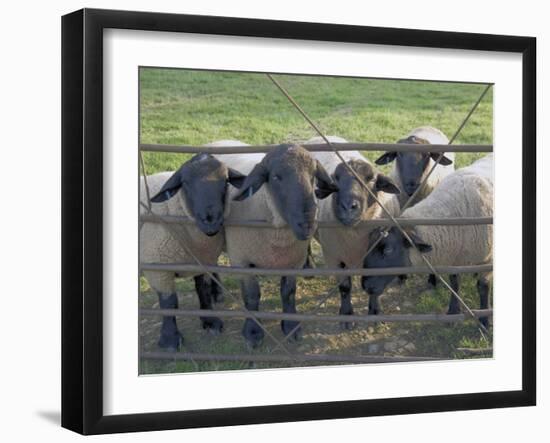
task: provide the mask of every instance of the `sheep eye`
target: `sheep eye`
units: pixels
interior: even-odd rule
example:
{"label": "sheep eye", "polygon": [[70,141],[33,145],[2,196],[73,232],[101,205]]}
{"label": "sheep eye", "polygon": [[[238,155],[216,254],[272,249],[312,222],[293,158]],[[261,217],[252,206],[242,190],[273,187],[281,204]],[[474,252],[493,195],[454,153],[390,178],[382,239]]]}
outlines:
{"label": "sheep eye", "polygon": [[386,257],[387,256],[393,253],[394,249],[392,246],[388,246],[384,248],[383,253]]}
{"label": "sheep eye", "polygon": [[276,174],[275,173],[272,177],[272,180],[276,181],[280,181],[282,180],[280,175]]}

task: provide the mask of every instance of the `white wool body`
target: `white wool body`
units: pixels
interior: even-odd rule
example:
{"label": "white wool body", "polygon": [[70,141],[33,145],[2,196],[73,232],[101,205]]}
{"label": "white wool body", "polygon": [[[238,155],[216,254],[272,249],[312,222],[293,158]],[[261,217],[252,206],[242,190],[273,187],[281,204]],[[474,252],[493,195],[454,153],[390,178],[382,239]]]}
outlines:
{"label": "white wool body", "polygon": [[[226,247],[232,266],[246,266],[253,264],[257,267],[268,268],[302,268],[306,259],[309,241],[298,240],[280,213],[267,187],[263,185],[253,196],[241,201],[232,201],[233,197],[240,191],[236,189],[230,189],[228,202],[230,207],[228,218],[231,222],[248,220],[265,221],[272,224],[275,228],[261,228],[234,226],[226,226],[225,232]],[[257,163],[261,162],[266,155],[262,153],[253,153],[249,154],[229,154],[215,155],[220,161],[244,174],[248,175]]]}
{"label": "white wool body", "polygon": [[[368,240],[372,227],[358,225],[354,227],[347,227],[341,224],[341,227],[329,227],[325,228],[319,227],[316,234],[316,238],[321,245],[325,262],[328,267],[361,268],[364,256],[368,249]],[[318,218],[320,223],[325,222],[339,223],[333,209],[335,195],[320,201]],[[333,174],[337,166],[341,163],[341,159],[333,152],[314,152],[314,157],[319,160],[329,174]],[[399,213],[399,201],[395,195],[378,192],[377,197],[394,217]],[[379,204],[375,203],[363,211],[361,221],[388,217]],[[360,160],[371,164],[359,151],[339,151],[346,162],[350,160]],[[328,136],[330,143],[347,143],[347,140],[337,136]],[[320,144],[325,142],[321,137],[316,137],[309,140],[304,144]]]}
{"label": "white wool body", "polygon": [[[198,264],[195,257],[199,259],[202,264],[209,265],[215,265],[222,250],[224,240],[222,231],[211,237],[205,235],[195,224],[172,223],[165,225],[160,222],[147,221],[142,224],[140,231],[140,257],[142,262]],[[185,216],[193,220],[187,208],[182,192],[178,192],[173,197],[161,203],[151,203],[151,210],[155,215],[164,216]],[[150,286],[157,291],[165,293],[175,293],[174,272],[143,271],[143,273]],[[173,172],[164,172],[146,177],[151,197],[159,192],[167,180],[172,176]],[[140,182],[140,198],[142,203],[147,205],[147,195],[143,176]],[[140,214],[146,214],[149,212],[140,204]],[[177,273],[181,277],[196,275],[191,273]]]}
{"label": "white wool body", "polygon": [[[198,265],[197,258],[203,265],[216,265],[224,244],[224,235],[223,230],[212,236],[205,235],[195,224],[187,223],[171,223],[167,225],[160,222],[146,222],[141,225],[140,232],[140,257],[142,262],[165,263],[177,263]],[[151,209],[154,214],[161,216],[183,216],[194,220],[185,200],[183,193],[179,190],[173,197],[161,203],[151,203]],[[152,288],[160,292],[167,293],[175,292],[175,272],[144,271],[144,275]],[[150,198],[158,193],[169,178],[173,175],[174,171],[168,171],[155,174],[147,177]],[[244,143],[233,140],[223,140],[203,145],[215,147],[224,146],[244,146]],[[145,179],[141,176],[140,183],[140,202],[148,207]],[[199,273],[178,273],[178,277],[185,277],[201,274]],[[147,210],[140,203],[140,214],[148,214]],[[224,216],[228,211],[227,197]],[[227,188],[233,188],[229,184]]]}
{"label": "white wool body", "polygon": [[[365,225],[359,225],[352,227],[347,227],[341,224],[341,227],[319,228],[316,237],[321,245],[326,266],[332,268],[338,268],[342,267],[354,269],[361,269],[364,257],[369,247],[369,236],[373,228]],[[397,196],[390,194],[379,192],[376,196],[392,216],[397,216],[400,208]],[[388,218],[387,214],[382,209],[377,203],[373,203],[362,215],[361,220],[372,220]],[[340,223],[335,215],[331,205],[324,205],[320,210],[319,220],[327,222]]]}
{"label": "white wool body", "polygon": [[[437,218],[460,217],[493,217],[493,153],[475,162],[468,167],[460,169],[445,178],[433,192],[421,202],[408,209],[401,215],[405,218]],[[490,263],[492,259],[493,247],[493,225],[472,225],[470,226],[417,226],[415,229],[419,237],[434,248],[426,256],[434,266],[463,266]],[[415,249],[411,248],[409,256],[412,266],[424,266],[424,262]]]}
{"label": "white wool body", "polygon": [[[313,157],[321,162],[328,174],[333,174],[336,168],[341,162],[340,158],[333,152],[329,151],[327,152],[313,152],[311,153]],[[365,158],[359,151],[353,150],[355,151],[338,151],[346,162],[354,159],[365,160]],[[305,142],[304,145],[319,144],[326,144],[325,140],[320,136],[318,137],[314,137]],[[330,143],[348,143],[347,139],[337,136],[326,136]]]}

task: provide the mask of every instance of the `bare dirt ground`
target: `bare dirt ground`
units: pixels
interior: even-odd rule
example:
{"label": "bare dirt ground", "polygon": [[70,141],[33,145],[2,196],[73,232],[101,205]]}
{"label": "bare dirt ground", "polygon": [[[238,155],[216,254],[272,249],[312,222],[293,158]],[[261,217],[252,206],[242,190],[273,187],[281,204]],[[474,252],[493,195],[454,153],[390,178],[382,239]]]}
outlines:
{"label": "bare dirt ground", "polygon": [[[302,339],[297,342],[286,342],[278,321],[264,320],[263,325],[293,354],[335,354],[357,356],[413,356],[434,357],[442,359],[472,358],[457,348],[491,348],[492,338],[485,342],[473,320],[467,320],[461,323],[412,322],[408,323],[379,323],[375,324],[357,323],[352,330],[343,330],[338,322],[303,322],[302,327]],[[198,318],[178,317],[178,326],[185,339],[180,352],[231,354],[283,354],[276,344],[267,334],[260,348],[252,350],[247,347],[241,333],[243,319],[224,318],[224,332],[218,336],[213,336],[202,329]],[[410,276],[404,283],[393,282],[381,299],[383,314],[442,313],[446,311],[449,295],[440,285],[435,289],[427,284],[427,276]],[[327,363],[281,362],[249,362],[150,360],[141,359],[139,372],[144,374],[300,366],[327,365]],[[296,300],[297,310],[302,313],[337,314],[340,301],[337,289],[319,308],[319,304],[336,284],[336,280],[332,278],[315,278],[311,279],[299,279]],[[140,321],[140,343],[142,351],[158,351],[157,343],[161,321],[160,316],[141,316]],[[282,312],[279,294],[279,280],[275,278],[261,278],[262,294],[261,311]],[[222,282],[231,294],[226,294],[223,301],[215,305],[215,309],[241,310],[242,306],[238,280],[226,275]],[[177,283],[180,309],[198,309],[198,300],[195,293],[192,279],[180,279]],[[368,311],[368,297],[360,287],[360,277],[354,277],[353,301],[355,314],[366,315]],[[462,279],[462,295],[471,308],[478,308],[475,290],[475,278],[465,275]],[[138,306],[143,308],[158,308],[157,296],[142,278],[142,289]],[[491,352],[485,352],[474,356],[487,358],[492,356]]]}

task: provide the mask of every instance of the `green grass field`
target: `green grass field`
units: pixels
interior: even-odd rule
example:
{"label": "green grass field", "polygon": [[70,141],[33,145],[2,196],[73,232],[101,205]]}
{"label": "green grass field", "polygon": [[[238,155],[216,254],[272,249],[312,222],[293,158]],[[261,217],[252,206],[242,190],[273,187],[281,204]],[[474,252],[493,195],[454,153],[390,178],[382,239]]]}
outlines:
{"label": "green grass field", "polygon": [[[234,73],[142,68],[140,75],[140,137],[142,143],[199,145],[222,139],[237,139],[250,144],[267,144],[289,142],[302,142],[315,135],[313,130],[265,75]],[[337,135],[356,142],[395,142],[417,126],[434,125],[451,138],[483,90],[483,85],[432,82],[278,75],[279,81],[327,135]],[[435,356],[445,358],[465,358],[456,348],[485,346],[474,323],[469,321],[461,324],[383,324],[372,327],[357,326],[352,332],[341,332],[337,324],[305,323],[303,342],[288,346],[297,352],[344,353]],[[385,313],[422,313],[445,312],[449,294],[439,286],[435,291],[426,288],[425,277],[413,276],[402,286],[392,286],[381,302]],[[223,334],[218,337],[207,336],[200,329],[198,319],[180,319],[179,324],[186,340],[186,352],[249,353],[240,335],[241,320],[228,320]],[[492,144],[492,91],[489,91],[454,143]],[[247,363],[144,361],[140,365],[140,373],[157,373],[246,368]],[[308,312],[318,304],[319,296],[334,286],[334,279],[299,280],[297,306],[299,311]],[[188,155],[145,152],[144,157],[147,174],[178,168]],[[160,323],[160,318],[141,318],[140,335],[144,349],[154,350]],[[280,311],[280,304],[276,280],[262,279],[262,310]],[[198,304],[191,280],[179,280],[178,287],[181,307],[196,308]],[[237,280],[226,276],[224,283],[232,293],[219,308],[236,310],[241,304]],[[462,293],[471,308],[479,307],[474,277],[464,275]],[[156,296],[142,279],[140,307],[156,306]],[[356,313],[366,313],[367,299],[357,287],[353,296]],[[457,167],[466,166],[483,155],[458,153],[455,162]],[[328,314],[337,313],[339,300],[337,295],[326,302],[321,312]],[[282,340],[282,334],[276,322],[265,322],[275,336]],[[269,352],[273,346],[267,337],[259,352]],[[371,152],[364,155],[374,161],[381,153]],[[255,365],[259,367],[289,366],[272,364]]]}

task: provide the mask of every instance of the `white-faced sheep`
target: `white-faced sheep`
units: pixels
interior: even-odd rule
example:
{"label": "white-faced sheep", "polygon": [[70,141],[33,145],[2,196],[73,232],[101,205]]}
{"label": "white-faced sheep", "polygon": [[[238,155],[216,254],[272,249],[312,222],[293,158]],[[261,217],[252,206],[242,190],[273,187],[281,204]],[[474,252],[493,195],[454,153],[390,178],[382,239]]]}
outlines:
{"label": "white-faced sheep", "polygon": [[[146,177],[151,199],[151,211],[157,216],[187,216],[193,220],[194,224],[174,223],[167,225],[155,220],[143,222],[140,229],[140,258],[143,262],[166,263],[174,262],[192,264],[197,264],[195,257],[204,265],[215,265],[225,243],[222,228],[229,205],[226,204],[229,183],[238,187],[244,182],[244,175],[225,165],[210,154],[198,154],[184,164],[175,172],[163,172]],[[173,272],[157,271],[144,271],[144,275],[150,285],[158,294],[160,308],[165,309],[176,309],[178,305]],[[204,274],[177,274],[181,277],[193,275],[201,309],[212,309],[212,301],[219,289],[212,279]],[[182,341],[182,336],[179,330],[174,316],[163,316],[160,337],[158,344],[160,348],[173,351],[178,349]],[[213,317],[201,317],[202,327],[215,334],[221,332],[223,324],[220,319]],[[140,214],[147,214],[147,195],[145,179],[141,176],[140,191]]]}
{"label": "white-faced sheep", "polygon": [[[444,179],[430,195],[419,203],[408,209],[401,216],[405,218],[489,217],[493,215],[493,155],[489,154],[468,167],[460,169]],[[485,264],[490,263],[492,259],[493,230],[491,225],[447,226],[418,226],[413,229],[407,228],[406,231],[418,249],[425,254],[433,266],[459,266]],[[388,233],[365,259],[364,266],[370,268],[404,266],[426,266],[420,255],[410,244],[401,231],[394,227]],[[363,288],[370,294],[376,297],[381,294],[395,276],[365,276],[362,280]],[[489,274],[481,274],[478,280],[478,289],[481,309],[488,308]],[[451,296],[448,313],[453,314],[460,312],[460,306],[456,297]],[[458,275],[452,275],[450,281],[454,290],[458,292],[459,284]],[[487,317],[481,320],[487,326]]]}
{"label": "white-faced sheep", "polygon": [[[341,161],[334,152],[314,152],[314,157],[318,159],[332,177],[338,189],[330,199],[323,200],[320,204],[318,222],[340,222],[342,227],[319,227],[316,236],[321,246],[325,262],[328,267],[359,269],[362,265],[363,259],[368,247],[369,235],[373,228],[360,224],[363,221],[388,217],[381,207]],[[390,178],[376,170],[370,162],[359,151],[340,151],[348,166],[358,174],[371,191],[394,217],[399,213],[399,202],[396,195],[400,192]],[[353,308],[351,299],[352,281],[351,276],[338,278],[341,298],[340,315],[353,315]],[[346,139],[334,136],[327,137],[331,143],[346,143]],[[322,138],[316,137],[307,141],[306,144],[320,144],[324,142]],[[344,322],[340,325],[348,330],[353,324],[349,322]]]}
{"label": "white-faced sheep", "polygon": [[[332,181],[322,166],[302,147],[294,145],[280,145],[265,155],[260,154],[234,155],[217,155],[219,159],[228,165],[248,175],[240,190],[232,190],[230,220],[265,220],[273,224],[274,228],[259,228],[235,226],[227,226],[225,232],[228,255],[233,266],[269,268],[302,268],[305,263],[309,241],[316,229],[316,218],[318,207],[316,193],[324,197],[335,191]],[[241,286],[246,308],[255,312],[259,309],[260,295],[260,287],[256,276],[246,276],[241,279]],[[296,277],[283,276],[281,280],[281,294],[284,313],[295,313]],[[243,329],[243,334],[248,344],[255,348],[263,341],[264,331],[254,319],[246,319]],[[280,324],[285,335],[290,335],[289,339],[298,339],[300,335],[299,322],[284,320]],[[314,189],[316,180],[318,189]]]}
{"label": "white-faced sheep", "polygon": [[[402,207],[418,188],[429,172],[440,155],[439,153],[422,153],[412,151],[408,152],[386,152],[374,162],[379,165],[387,164],[396,160],[390,175],[401,191],[399,198]],[[440,162],[428,179],[411,204],[415,204],[429,195],[444,178],[454,172],[454,153],[447,153],[441,158]],[[448,144],[449,140],[440,130],[426,126],[417,128],[410,132],[407,137],[398,141],[398,143],[419,144]]]}

